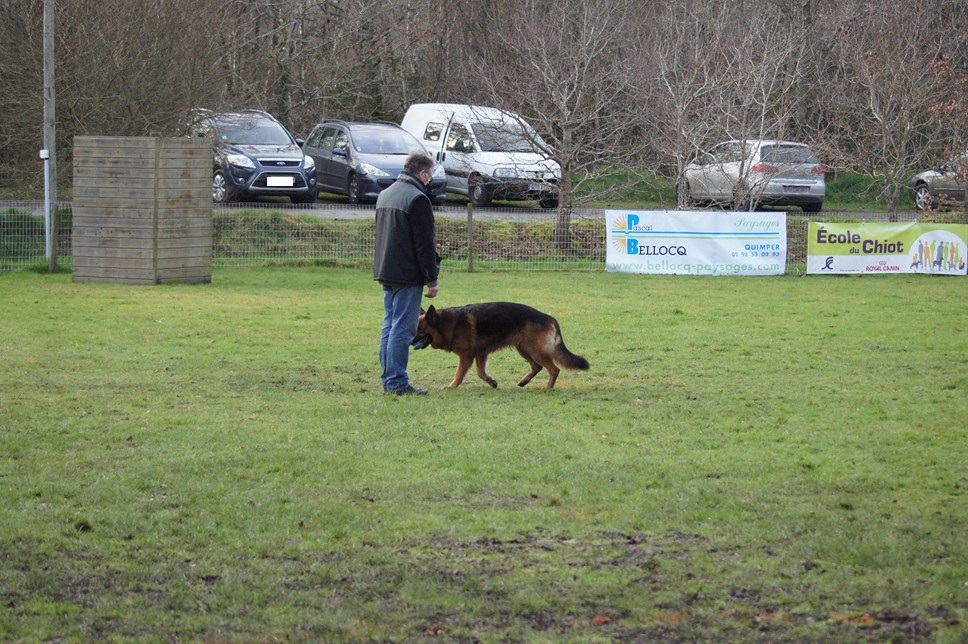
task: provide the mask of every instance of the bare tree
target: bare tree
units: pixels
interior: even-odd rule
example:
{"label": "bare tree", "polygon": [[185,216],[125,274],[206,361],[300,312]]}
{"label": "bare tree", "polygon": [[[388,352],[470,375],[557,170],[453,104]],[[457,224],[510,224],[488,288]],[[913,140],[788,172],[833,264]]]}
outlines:
{"label": "bare tree", "polygon": [[[56,28],[57,150],[59,177],[62,183],[71,179],[71,145],[76,134],[133,135],[158,134],[172,129],[194,99],[212,79],[206,63],[214,45],[201,18],[216,19],[219,14],[205,13],[218,7],[216,2],[180,0],[132,3],[121,0],[73,0],[58,3]],[[11,63],[10,75],[4,70],[5,97],[16,103],[2,107],[4,118],[0,120],[0,147],[4,138],[10,138],[12,146],[0,149],[12,167],[28,170],[17,174],[17,188],[32,193],[39,174],[37,166],[27,163],[27,150],[33,158],[41,143],[41,67],[43,56],[40,40],[42,3],[35,0],[10,0],[18,4],[4,11],[0,20],[0,43],[18,43],[1,64]]]}
{"label": "bare tree", "polygon": [[[724,139],[746,140],[788,138],[797,102],[794,90],[803,79],[804,41],[801,22],[787,18],[780,6],[762,2],[711,3],[700,0],[688,0],[670,6],[655,17],[650,34],[653,51],[652,81],[647,84],[654,92],[650,98],[653,108],[656,146],[675,164],[673,171],[679,178],[698,149]],[[735,203],[755,205],[754,183],[741,180],[751,169],[741,168],[741,179],[736,185]],[[681,208],[688,203],[685,181],[677,182],[677,200]]]}
{"label": "bare tree", "polygon": [[824,18],[831,41],[830,50],[835,67],[824,90],[828,124],[819,134],[836,144],[830,148],[840,153],[835,163],[847,170],[867,174],[881,182],[889,210],[896,213],[905,178],[910,168],[923,164],[938,150],[940,132],[932,123],[930,110],[938,91],[938,80],[931,67],[944,51],[946,25],[939,18],[938,9],[945,4],[932,0],[914,0],[902,3],[875,2],[870,0],[850,0],[836,5]]}
{"label": "bare tree", "polygon": [[[703,0],[688,0],[659,11],[650,23],[647,41],[652,49],[649,58],[654,64],[647,69],[648,76],[642,80],[643,93],[648,99],[652,118],[649,133],[658,154],[657,164],[669,163],[661,159],[674,160],[673,176],[680,178],[687,164],[711,139],[723,136],[724,127],[714,115],[724,88],[730,81],[728,68],[722,54],[732,49],[732,34],[721,27],[724,7],[712,6]],[[677,200],[680,206],[687,205],[683,183],[677,181]]]}
{"label": "bare tree", "polygon": [[18,196],[43,193],[43,167],[36,153],[43,147],[42,125],[43,105],[43,0],[9,0],[0,14],[0,77],[4,90],[0,95],[0,187],[4,192]]}
{"label": "bare tree", "polygon": [[636,66],[642,63],[637,48],[640,39],[633,29],[639,5],[632,0],[591,3],[579,0],[511,0],[482,5],[480,16],[487,28],[478,44],[478,57],[469,59],[466,74],[481,86],[477,96],[491,105],[518,112],[537,129],[547,143],[546,155],[560,164],[561,174],[556,239],[561,246],[568,244],[571,213],[579,187],[635,158],[645,143],[639,136],[639,116],[635,99]]}
{"label": "bare tree", "polygon": [[[951,160],[951,167],[959,183],[968,186],[968,142],[965,134],[968,130],[968,70],[958,66],[958,61],[953,54],[948,54],[933,63],[931,67],[937,78],[938,86],[938,96],[930,108],[931,119],[946,133],[945,157]],[[964,223],[968,223],[968,194],[963,203],[964,208],[963,219]]]}
{"label": "bare tree", "polygon": [[[608,193],[594,190],[602,175],[641,168],[678,176],[695,150],[722,138],[799,137],[818,148],[826,165],[878,178],[895,210],[906,173],[964,145],[964,106],[953,92],[968,65],[966,38],[963,3],[946,0],[837,0],[738,0],[734,2],[610,0],[594,3],[569,0],[221,0],[58,0],[56,82],[59,177],[70,181],[70,144],[75,134],[175,134],[190,108],[234,109],[254,106],[273,112],[298,133],[324,117],[398,120],[409,103],[431,101],[489,104],[521,113],[548,142],[547,154],[563,166],[558,235],[565,242],[575,199],[604,199]],[[39,194],[43,173],[36,152],[42,145],[42,0],[6,0],[0,18],[0,186],[10,194]],[[936,66],[946,59],[948,73]]]}
{"label": "bare tree", "polygon": [[240,15],[248,14],[246,20],[236,20],[235,31],[223,39],[226,54],[220,61],[232,72],[233,87],[226,93],[229,98],[248,95],[272,97],[266,108],[299,129],[308,128],[320,118],[375,119],[398,119],[407,104],[405,96],[418,96],[426,83],[440,82],[445,77],[446,59],[439,55],[442,43],[433,30],[439,26],[436,14],[445,4],[440,0],[238,0]]}

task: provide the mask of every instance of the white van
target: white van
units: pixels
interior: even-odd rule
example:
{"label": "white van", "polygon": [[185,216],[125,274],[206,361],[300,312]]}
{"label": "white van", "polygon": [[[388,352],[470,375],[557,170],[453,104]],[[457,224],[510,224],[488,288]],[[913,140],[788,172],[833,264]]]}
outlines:
{"label": "white van", "polygon": [[447,176],[447,191],[467,196],[475,206],[488,206],[493,199],[513,201],[538,201],[543,208],[557,208],[560,166],[541,151],[546,145],[532,126],[517,114],[496,108],[446,103],[411,104],[400,125],[419,139],[433,157],[443,166]]}

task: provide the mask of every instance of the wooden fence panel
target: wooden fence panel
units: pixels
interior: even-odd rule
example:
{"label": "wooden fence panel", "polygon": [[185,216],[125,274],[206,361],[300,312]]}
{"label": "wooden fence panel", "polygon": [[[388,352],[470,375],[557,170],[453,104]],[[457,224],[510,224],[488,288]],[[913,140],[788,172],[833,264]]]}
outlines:
{"label": "wooden fence panel", "polygon": [[204,140],[184,138],[133,137],[76,137],[74,151],[73,236],[73,281],[78,282],[109,282],[135,284],[190,283],[210,283],[212,270],[212,247],[211,148]]}

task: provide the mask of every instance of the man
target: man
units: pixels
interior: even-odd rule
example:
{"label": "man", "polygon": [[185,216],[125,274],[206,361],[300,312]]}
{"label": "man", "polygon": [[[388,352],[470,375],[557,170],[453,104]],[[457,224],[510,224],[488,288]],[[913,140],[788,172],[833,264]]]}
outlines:
{"label": "man", "polygon": [[376,233],[374,267],[374,277],[383,287],[385,315],[383,322],[380,347],[380,358],[384,393],[400,395],[427,395],[427,390],[412,386],[407,372],[410,345],[417,330],[423,286],[427,286],[427,298],[437,296],[440,258],[436,251],[433,209],[427,190],[435,164],[434,160],[425,154],[416,152],[407,157],[403,171],[394,183],[380,193],[376,206]]}

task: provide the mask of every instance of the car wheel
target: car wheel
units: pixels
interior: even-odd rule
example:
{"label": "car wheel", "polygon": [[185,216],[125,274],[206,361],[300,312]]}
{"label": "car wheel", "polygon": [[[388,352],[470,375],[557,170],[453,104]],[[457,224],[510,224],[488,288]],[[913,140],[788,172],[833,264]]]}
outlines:
{"label": "car wheel", "polygon": [[349,204],[357,204],[361,203],[360,192],[360,186],[358,177],[354,175],[350,175],[347,186],[347,196]]}
{"label": "car wheel", "polygon": [[212,192],[213,202],[218,203],[226,203],[232,200],[228,181],[223,171],[218,169],[213,175],[212,184]]}
{"label": "car wheel", "polygon": [[921,184],[915,188],[914,197],[915,204],[917,208],[923,211],[931,211],[934,207],[934,200],[927,185]]}
{"label": "car wheel", "polygon": [[485,184],[482,177],[476,175],[469,178],[469,195],[472,205],[479,207],[488,207],[491,203],[491,195],[489,190]]}

